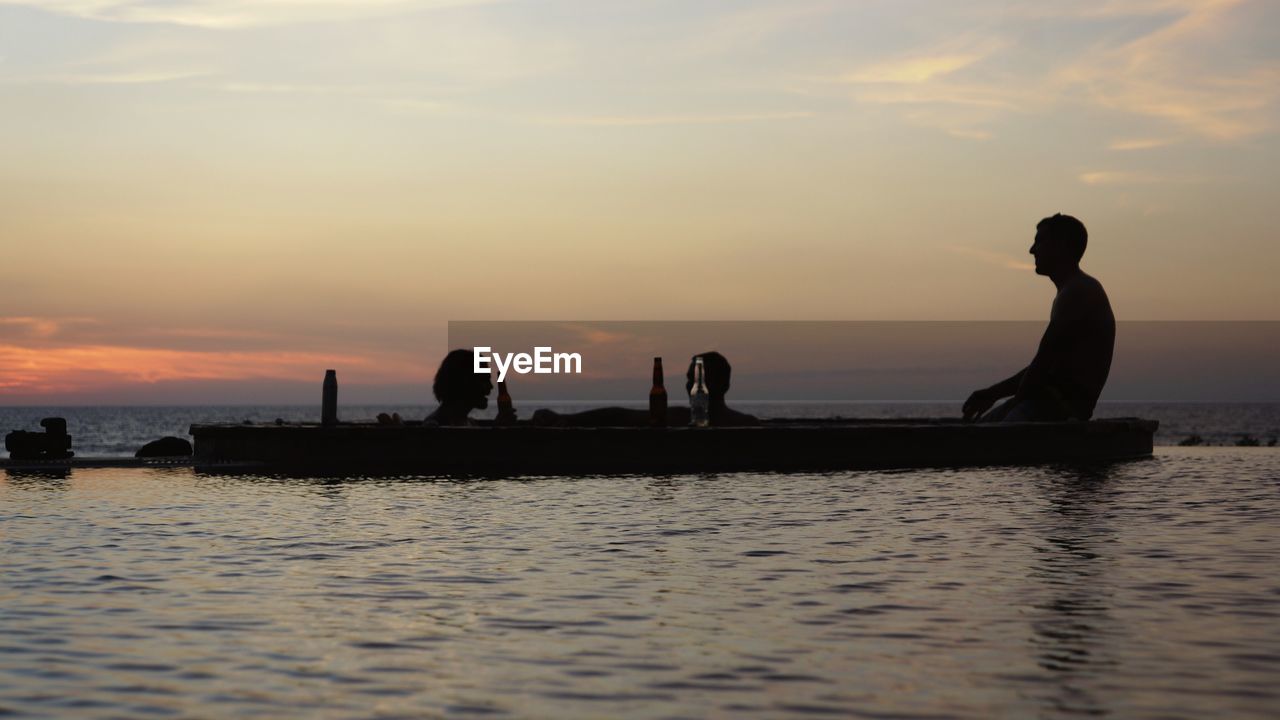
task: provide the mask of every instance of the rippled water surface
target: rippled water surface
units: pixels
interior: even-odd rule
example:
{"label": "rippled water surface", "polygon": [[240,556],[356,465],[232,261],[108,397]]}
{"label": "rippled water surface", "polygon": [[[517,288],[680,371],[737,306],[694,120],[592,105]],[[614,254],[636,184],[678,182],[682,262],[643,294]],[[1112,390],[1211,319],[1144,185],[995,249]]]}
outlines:
{"label": "rippled water surface", "polygon": [[1263,717],[1280,708],[1280,452],[1265,448],[1162,449],[1153,460],[1087,469],[1055,467],[829,474],[479,480],[413,478],[338,480],[199,475],[188,470],[78,470],[65,477],[0,474],[0,713],[37,716],[604,717]]}

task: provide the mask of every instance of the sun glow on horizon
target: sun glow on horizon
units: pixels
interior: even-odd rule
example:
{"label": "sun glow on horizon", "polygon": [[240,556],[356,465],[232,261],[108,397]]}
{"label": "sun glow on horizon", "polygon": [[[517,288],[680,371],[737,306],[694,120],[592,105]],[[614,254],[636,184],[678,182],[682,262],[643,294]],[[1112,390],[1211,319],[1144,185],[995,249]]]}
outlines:
{"label": "sun glow on horizon", "polygon": [[186,381],[276,380],[290,382],[312,382],[327,368],[342,368],[345,380],[368,384],[402,382],[413,379],[426,382],[431,370],[421,365],[385,357],[379,358],[357,355],[278,351],[246,352],[208,351],[204,352],[115,346],[78,346],[34,349],[0,344],[0,399],[7,395],[29,396],[38,394],[58,396],[101,390],[116,386]]}

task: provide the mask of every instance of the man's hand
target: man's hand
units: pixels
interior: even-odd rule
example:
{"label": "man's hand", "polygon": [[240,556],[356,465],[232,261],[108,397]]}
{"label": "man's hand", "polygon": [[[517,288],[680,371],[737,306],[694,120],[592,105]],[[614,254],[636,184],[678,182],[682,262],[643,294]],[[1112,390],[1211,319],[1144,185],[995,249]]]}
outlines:
{"label": "man's hand", "polygon": [[1020,404],[1015,397],[997,406],[982,416],[982,422],[987,423],[996,423],[1004,421],[1012,409]]}
{"label": "man's hand", "polygon": [[973,421],[988,411],[1000,398],[991,388],[983,388],[972,393],[962,407],[963,416],[965,421]]}

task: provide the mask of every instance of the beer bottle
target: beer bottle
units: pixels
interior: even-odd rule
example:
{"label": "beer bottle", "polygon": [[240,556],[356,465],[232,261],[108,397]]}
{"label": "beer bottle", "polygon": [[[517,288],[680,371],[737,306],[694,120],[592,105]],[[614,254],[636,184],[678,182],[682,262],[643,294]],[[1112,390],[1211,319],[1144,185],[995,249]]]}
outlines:
{"label": "beer bottle", "polygon": [[664,376],[661,357],[655,357],[653,367],[653,384],[649,396],[649,424],[653,427],[665,427],[667,423],[667,413],[668,399],[664,384]]}
{"label": "beer bottle", "polygon": [[497,415],[495,421],[495,425],[514,425],[516,420],[516,416],[512,401],[511,395],[509,394],[506,381],[498,381]]}
{"label": "beer bottle", "polygon": [[710,426],[709,407],[709,394],[705,380],[705,371],[703,358],[697,357],[695,361],[694,384],[690,391],[691,425],[698,427],[706,427]]}

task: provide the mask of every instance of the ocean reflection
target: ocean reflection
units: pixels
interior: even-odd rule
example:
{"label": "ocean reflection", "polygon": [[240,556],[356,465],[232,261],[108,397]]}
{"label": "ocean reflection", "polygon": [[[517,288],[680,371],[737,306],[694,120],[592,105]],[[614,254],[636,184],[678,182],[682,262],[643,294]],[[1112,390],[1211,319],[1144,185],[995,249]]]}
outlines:
{"label": "ocean reflection", "polygon": [[1200,451],[1105,467],[1002,468],[786,475],[468,479],[412,476],[345,480],[206,474],[182,470],[76,470],[68,478],[7,474],[0,481],[0,715],[199,716],[433,717],[468,714],[520,717],[1065,717],[1082,715],[1148,718],[1263,716],[1280,702],[1280,593],[1273,572],[1280,549],[1280,453]]}
{"label": "ocean reflection", "polygon": [[71,470],[67,468],[27,469],[13,469],[5,468],[5,477],[7,482],[15,486],[38,487],[47,487],[53,489],[65,489],[65,484],[71,475]]}
{"label": "ocean reflection", "polygon": [[1049,672],[1054,685],[1043,698],[1046,709],[1072,714],[1107,716],[1114,711],[1091,689],[1092,683],[1118,665],[1110,646],[1123,631],[1112,615],[1112,591],[1108,576],[1112,559],[1108,554],[1118,539],[1109,506],[1112,478],[1116,470],[1116,464],[1052,467],[1040,487],[1045,502],[1038,530],[1041,542],[1034,548],[1028,575],[1038,586],[1029,610],[1030,644],[1040,667]]}

